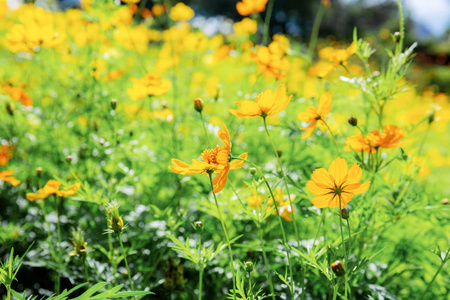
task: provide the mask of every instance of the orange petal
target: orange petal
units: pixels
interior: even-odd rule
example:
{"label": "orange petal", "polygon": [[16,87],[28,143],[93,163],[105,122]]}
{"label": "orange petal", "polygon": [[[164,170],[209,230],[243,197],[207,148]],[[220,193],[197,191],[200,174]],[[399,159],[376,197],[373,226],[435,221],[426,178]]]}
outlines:
{"label": "orange petal", "polygon": [[329,193],[332,192],[330,189],[326,189],[318,186],[313,180],[307,182],[306,186],[309,192],[317,196],[324,195]]}
{"label": "orange petal", "polygon": [[344,188],[344,191],[346,191],[350,192],[354,194],[360,194],[366,192],[370,185],[370,182],[367,182],[363,183],[356,183],[348,185]]}
{"label": "orange petal", "polygon": [[328,188],[334,188],[334,183],[330,176],[329,172],[327,170],[323,168],[319,168],[312,173],[311,178],[316,184],[322,184]]}

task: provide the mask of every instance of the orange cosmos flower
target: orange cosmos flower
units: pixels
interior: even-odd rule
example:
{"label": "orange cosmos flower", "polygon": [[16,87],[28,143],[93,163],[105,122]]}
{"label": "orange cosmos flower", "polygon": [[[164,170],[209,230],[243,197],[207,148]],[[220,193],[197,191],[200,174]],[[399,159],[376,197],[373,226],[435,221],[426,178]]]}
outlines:
{"label": "orange cosmos flower", "polygon": [[380,148],[384,148],[388,149],[398,147],[401,141],[407,134],[406,132],[399,128],[395,126],[386,124],[382,132],[376,130],[372,131],[365,137],[359,132],[356,136],[348,137],[345,143],[346,145],[345,150],[350,152],[352,148],[356,152],[361,152],[372,153],[376,152]]}
{"label": "orange cosmos flower", "polygon": [[241,0],[243,1],[236,3],[236,8],[239,14],[243,16],[247,16],[253,13],[257,13],[262,12],[266,9],[266,5],[268,1],[269,0]]}
{"label": "orange cosmos flower", "polygon": [[26,194],[26,198],[31,201],[37,201],[35,200],[45,199],[52,195],[56,195],[60,197],[62,197],[71,196],[76,194],[81,185],[79,182],[69,187],[68,189],[64,190],[59,190],[61,183],[55,180],[49,180],[45,186],[41,189],[38,190],[37,194],[35,193],[28,193]]}
{"label": "orange cosmos flower", "polygon": [[257,47],[256,53],[251,53],[252,58],[258,65],[258,70],[262,75],[269,76],[273,76],[279,80],[285,80],[285,73],[289,67],[289,62],[287,57],[280,57],[278,53],[272,53],[268,47],[263,46],[261,47]]}
{"label": "orange cosmos flower", "polygon": [[5,171],[0,171],[0,181],[3,181],[11,183],[14,186],[18,186],[16,185],[20,184],[20,180],[19,180],[12,176],[13,172],[12,170],[3,170]]}
{"label": "orange cosmos flower", "polygon": [[[202,160],[193,159],[191,165],[177,159],[172,159],[173,166],[169,166],[169,169],[178,174],[186,175],[203,174],[211,175],[215,173],[219,173],[212,181],[214,187],[212,192],[216,193],[220,192],[224,187],[226,183],[229,170],[243,168],[244,162],[240,160],[233,160],[230,164],[229,160],[231,149],[231,143],[227,127],[223,124],[224,130],[219,130],[218,135],[225,146],[217,146],[213,149],[206,149],[201,156]],[[245,159],[247,158],[247,153],[243,153],[237,157]]]}
{"label": "orange cosmos flower", "polygon": [[339,207],[343,208],[347,203],[351,201],[353,196],[356,194],[364,193],[368,188],[371,182],[358,183],[362,176],[362,170],[357,163],[354,163],[349,170],[346,160],[338,157],[330,165],[328,170],[321,168],[314,171],[311,177],[312,180],[307,182],[306,186],[308,191],[317,196],[310,201],[318,208],[331,207]]}
{"label": "orange cosmos flower", "polygon": [[9,159],[11,159],[13,155],[12,154],[14,149],[15,148],[8,145],[1,145],[0,150],[0,166],[7,165],[9,161]]}
{"label": "orange cosmos flower", "polygon": [[328,91],[326,94],[322,95],[320,99],[318,108],[314,107],[310,107],[304,112],[298,114],[297,117],[300,120],[304,122],[312,122],[306,127],[301,128],[301,130],[306,130],[305,134],[301,137],[304,139],[310,137],[313,132],[317,123],[324,122],[325,117],[330,113],[331,107],[331,95]]}
{"label": "orange cosmos flower", "polygon": [[256,101],[252,101],[245,99],[240,102],[236,102],[236,104],[240,110],[230,109],[229,108],[229,112],[236,116],[241,117],[255,117],[260,116],[264,118],[268,116],[274,115],[284,110],[292,99],[292,94],[287,98],[286,91],[286,85],[280,85],[275,94],[272,89],[268,89],[256,97]]}
{"label": "orange cosmos flower", "polygon": [[20,86],[15,87],[10,84],[6,84],[4,88],[4,92],[9,94],[13,100],[18,101],[19,101],[24,105],[28,107],[33,105],[33,101],[31,97],[25,90],[26,85],[25,84],[21,84]]}

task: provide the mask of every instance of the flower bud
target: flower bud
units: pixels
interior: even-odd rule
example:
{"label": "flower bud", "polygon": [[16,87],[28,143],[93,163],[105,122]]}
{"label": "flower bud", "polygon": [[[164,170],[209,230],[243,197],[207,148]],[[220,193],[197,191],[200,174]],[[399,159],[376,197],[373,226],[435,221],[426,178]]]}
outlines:
{"label": "flower bud", "polygon": [[442,204],[445,205],[449,205],[449,199],[448,198],[444,198],[442,201]]}
{"label": "flower bud", "polygon": [[117,234],[121,233],[124,226],[124,222],[122,218],[119,216],[113,216],[110,221],[110,225],[113,231]]}
{"label": "flower bud", "polygon": [[256,168],[252,167],[250,169],[249,167],[250,174],[254,176],[256,173]]}
{"label": "flower bud", "polygon": [[400,40],[401,34],[399,32],[395,32],[393,35],[393,39],[397,44]]}
{"label": "flower bud", "polygon": [[433,113],[429,115],[428,119],[428,123],[431,124],[435,119],[435,114],[433,111]]}
{"label": "flower bud", "polygon": [[38,178],[42,177],[42,168],[40,167],[36,167],[35,170],[37,177],[40,177]]}
{"label": "flower bud", "polygon": [[283,154],[283,151],[280,149],[275,150],[277,151],[278,158],[279,156],[280,158]]}
{"label": "flower bud", "polygon": [[72,162],[72,158],[73,160],[72,156],[68,155],[70,156],[66,156],[66,162],[69,164],[73,163]]}
{"label": "flower bud", "polygon": [[251,273],[253,271],[254,267],[254,266],[253,262],[249,261],[248,262],[244,262],[244,265],[246,272]]}
{"label": "flower bud", "polygon": [[195,99],[194,100],[194,107],[197,112],[201,113],[203,109],[204,105],[203,101],[201,100],[203,99],[197,98]]}
{"label": "flower bud", "polygon": [[13,116],[14,111],[15,109],[15,105],[12,103],[7,103],[6,108],[6,110],[9,115]]}
{"label": "flower bud", "polygon": [[321,3],[324,7],[330,7],[331,5],[331,4],[330,0],[322,0]]}
{"label": "flower bud", "polygon": [[117,106],[117,100],[116,99],[112,99],[110,102],[110,105],[113,110],[115,110]]}
{"label": "flower bud", "polygon": [[203,223],[201,221],[197,221],[195,222],[194,223],[194,227],[198,232],[200,229],[200,232],[203,228]]}
{"label": "flower bud", "polygon": [[346,208],[342,208],[341,211],[341,215],[342,219],[347,219],[345,220],[349,219],[349,210]]}
{"label": "flower bud", "polygon": [[357,126],[357,119],[352,116],[352,118],[351,116],[348,120],[348,123],[353,126]]}
{"label": "flower bud", "polygon": [[334,273],[338,276],[342,276],[345,275],[345,271],[343,265],[344,264],[340,261],[335,261],[335,262],[331,264],[331,268]]}

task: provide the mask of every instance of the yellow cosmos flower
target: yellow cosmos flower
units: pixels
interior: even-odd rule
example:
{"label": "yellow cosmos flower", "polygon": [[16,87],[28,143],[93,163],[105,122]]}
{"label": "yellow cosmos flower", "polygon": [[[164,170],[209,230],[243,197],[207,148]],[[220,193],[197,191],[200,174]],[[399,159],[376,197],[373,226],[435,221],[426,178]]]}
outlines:
{"label": "yellow cosmos flower", "polygon": [[349,169],[346,160],[338,157],[330,165],[328,170],[322,168],[315,170],[311,176],[311,180],[307,182],[306,186],[309,192],[318,197],[311,199],[312,204],[318,208],[331,207],[339,207],[343,208],[347,203],[351,201],[354,195],[364,193],[368,188],[371,182],[359,183],[362,176],[362,170],[356,162]]}
{"label": "yellow cosmos flower", "polygon": [[3,181],[11,183],[13,186],[17,186],[21,181],[12,176],[11,176],[14,172],[11,170],[3,170],[5,171],[0,171],[0,181]]}
{"label": "yellow cosmos flower", "polygon": [[64,190],[59,190],[61,183],[55,180],[49,180],[45,186],[43,188],[38,190],[37,194],[35,193],[28,193],[26,194],[26,198],[31,201],[42,200],[40,199],[45,199],[52,195],[56,195],[60,197],[65,197],[75,195],[77,194],[77,192],[81,185],[79,182],[69,187],[68,189]]}
{"label": "yellow cosmos flower", "polygon": [[365,137],[359,132],[356,136],[348,137],[345,143],[346,144],[345,151],[351,151],[352,148],[356,152],[361,152],[372,153],[376,152],[380,148],[384,148],[388,149],[398,147],[401,141],[407,134],[406,132],[399,128],[395,126],[386,124],[382,132],[376,130],[372,131]]}
{"label": "yellow cosmos flower", "polygon": [[233,29],[236,34],[245,35],[249,34],[253,34],[257,32],[257,21],[254,20],[249,18],[245,18],[242,21],[238,22],[237,22],[233,25]]}
{"label": "yellow cosmos flower", "polygon": [[170,9],[170,18],[175,21],[185,21],[189,20],[193,17],[195,13],[193,9],[181,2],[180,2]]}
{"label": "yellow cosmos flower", "polygon": [[284,80],[286,76],[284,75],[289,68],[289,62],[287,57],[279,57],[279,53],[272,54],[268,47],[262,46],[264,47],[257,47],[256,53],[251,52],[251,57],[257,64],[258,72],[265,76],[272,76],[280,80]]}
{"label": "yellow cosmos flower", "polygon": [[356,44],[353,42],[348,48],[344,49],[334,49],[330,47],[326,47],[319,52],[320,57],[328,61],[320,61],[315,65],[311,66],[309,69],[309,73],[311,76],[323,78],[329,74],[337,67],[348,59],[356,52],[357,48]]}
{"label": "yellow cosmos flower", "polygon": [[[275,202],[280,213],[280,216],[284,218],[288,222],[292,221],[292,213],[290,210],[290,204],[289,200],[284,200],[285,196],[281,188],[277,187],[275,190],[274,195],[276,200]],[[261,209],[264,198],[258,194],[254,193],[253,195],[248,197],[247,204],[255,208]],[[268,197],[267,202],[266,211],[273,211],[273,214],[276,215],[276,211],[274,208],[274,201],[272,197]],[[290,200],[294,201],[295,197],[294,195]],[[294,212],[295,214],[295,207]]]}
{"label": "yellow cosmos flower", "polygon": [[310,137],[313,132],[317,123],[323,123],[326,116],[330,113],[331,107],[331,96],[329,92],[325,93],[327,94],[322,95],[320,99],[318,108],[314,107],[308,107],[306,111],[298,114],[297,117],[300,120],[304,122],[312,122],[306,127],[301,128],[301,130],[306,130],[305,134],[301,137],[304,139]]}
{"label": "yellow cosmos flower", "polygon": [[236,3],[236,8],[239,14],[243,16],[247,16],[253,13],[257,13],[262,12],[266,9],[266,5],[268,1],[269,0],[241,0],[243,1]]}
{"label": "yellow cosmos flower", "polygon": [[165,4],[154,4],[151,9],[153,16],[158,17],[165,13]]}
{"label": "yellow cosmos flower", "polygon": [[236,104],[240,110],[233,109],[229,109],[229,112],[236,116],[241,117],[255,117],[260,116],[264,118],[268,116],[274,115],[284,110],[292,99],[292,94],[287,98],[286,91],[286,85],[280,85],[275,94],[273,90],[269,89],[260,94],[256,97],[256,101],[252,101],[245,99],[240,102],[236,102]]}
{"label": "yellow cosmos flower", "polygon": [[[229,158],[231,150],[231,143],[227,127],[223,125],[224,130],[219,130],[218,135],[225,146],[217,146],[213,149],[206,149],[201,156],[202,160],[193,159],[191,165],[177,159],[172,159],[173,166],[169,166],[169,169],[178,174],[186,175],[203,174],[211,175],[215,173],[219,174],[211,181],[214,187],[213,192],[216,193],[220,192],[224,187],[227,181],[227,175],[230,170],[242,168],[245,163],[241,160],[234,160],[229,163]],[[243,153],[237,157],[245,159],[247,158],[247,153]]]}
{"label": "yellow cosmos flower", "polygon": [[127,92],[131,100],[139,100],[143,99],[148,96],[161,96],[165,94],[169,91],[172,86],[171,80],[162,80],[161,76],[150,73],[146,76],[140,79],[132,78],[133,84],[132,88],[128,89]]}

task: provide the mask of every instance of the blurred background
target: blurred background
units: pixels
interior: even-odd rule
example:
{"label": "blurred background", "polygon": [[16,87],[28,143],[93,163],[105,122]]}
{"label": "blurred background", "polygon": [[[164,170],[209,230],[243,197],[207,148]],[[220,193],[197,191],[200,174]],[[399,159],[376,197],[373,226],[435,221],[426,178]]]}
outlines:
{"label": "blurred background", "polygon": [[[450,22],[450,0],[408,0],[403,2],[406,33],[405,45],[410,45],[417,41],[419,42],[416,52],[417,74],[419,88],[431,85],[435,92],[441,92],[450,93]],[[348,43],[352,41],[353,29],[358,27],[358,36],[367,38],[369,42],[380,45],[392,42],[391,35],[398,30],[398,12],[396,0],[330,0],[331,6],[325,11],[319,32],[320,42],[328,44],[338,41]],[[287,34],[292,38],[306,45],[309,40],[316,14],[321,4],[321,0],[275,0],[270,27],[271,34],[279,33]],[[201,28],[207,35],[231,32],[233,23],[242,19],[236,9],[237,0],[188,0],[181,1],[192,7],[196,13],[195,17],[191,20],[192,26]],[[80,6],[80,0],[44,0],[30,1],[8,0],[9,7],[14,7],[23,2],[34,2],[40,6],[55,9],[68,9]],[[149,0],[144,3],[147,8],[151,8],[154,4],[166,2]],[[179,0],[170,0],[170,4],[175,4]],[[111,0],[119,3],[121,0]]]}

